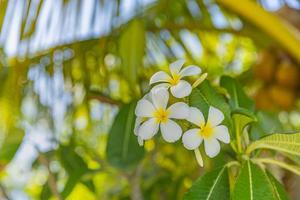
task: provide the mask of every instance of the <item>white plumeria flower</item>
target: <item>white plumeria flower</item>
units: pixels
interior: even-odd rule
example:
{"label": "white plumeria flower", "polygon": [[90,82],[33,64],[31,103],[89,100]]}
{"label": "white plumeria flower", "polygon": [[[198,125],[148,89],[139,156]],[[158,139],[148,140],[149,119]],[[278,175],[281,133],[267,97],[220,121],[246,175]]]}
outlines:
{"label": "white plumeria flower", "polygon": [[134,129],[134,133],[138,138],[138,143],[141,147],[142,145],[143,147],[144,141],[138,134],[138,131],[141,125],[145,120],[145,118],[141,117],[137,117],[135,123]]}
{"label": "white plumeria flower", "polygon": [[163,71],[160,71],[156,73],[151,77],[150,81],[150,85],[156,83],[161,83],[156,86],[153,88],[161,87],[170,88],[170,90],[173,96],[177,98],[182,98],[187,96],[191,93],[192,89],[192,86],[187,81],[183,80],[180,80],[184,77],[189,76],[196,75],[201,73],[201,68],[198,67],[193,65],[186,67],[181,70],[182,66],[183,66],[184,62],[183,60],[178,60],[178,61],[171,63],[169,67],[171,73],[170,75]]}
{"label": "white plumeria flower", "polygon": [[[146,121],[147,119],[148,118],[141,117],[137,117],[135,123],[134,129],[134,133],[138,138],[138,143],[141,147],[142,145],[143,147],[144,141],[139,135],[138,137],[138,131],[142,123]],[[149,94],[149,93],[145,95],[142,99],[148,100],[148,101],[152,102],[151,98]]]}
{"label": "white plumeria flower", "polygon": [[142,122],[140,120],[137,122],[136,135],[138,135],[140,141],[147,140],[153,137],[158,131],[160,129],[163,139],[168,142],[174,142],[180,139],[182,134],[182,130],[180,126],[174,121],[171,119],[187,119],[189,112],[189,108],[187,104],[180,102],[175,103],[167,108],[169,98],[169,94],[166,88],[158,88],[151,91],[150,95],[151,101],[144,98],[138,101],[135,113],[137,116],[137,118],[146,118],[146,121]]}
{"label": "white plumeria flower", "polygon": [[204,139],[204,145],[206,154],[210,157],[214,157],[218,154],[220,150],[220,146],[219,141],[226,143],[230,143],[230,137],[227,126],[220,125],[224,119],[224,115],[220,110],[216,108],[211,106],[209,109],[208,119],[206,123],[204,117],[200,110],[194,107],[190,107],[190,111],[187,120],[192,123],[198,126],[200,128],[194,128],[189,130],[185,132],[182,138],[184,147],[190,150],[193,150],[198,148]]}

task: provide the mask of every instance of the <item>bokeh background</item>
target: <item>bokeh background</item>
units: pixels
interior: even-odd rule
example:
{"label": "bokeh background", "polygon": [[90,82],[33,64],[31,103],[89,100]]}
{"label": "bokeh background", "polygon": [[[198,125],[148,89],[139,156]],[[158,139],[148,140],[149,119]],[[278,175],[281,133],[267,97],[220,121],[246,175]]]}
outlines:
{"label": "bokeh background", "polygon": [[[251,138],[256,139],[269,132],[296,130],[300,128],[300,0],[294,0],[95,0],[0,0],[0,191],[1,199],[24,200],[30,199],[107,200],[172,200],[181,199],[194,180],[205,171],[224,162],[222,154],[213,160],[206,160],[204,169],[199,167],[192,152],[185,150],[179,142],[175,144],[167,144],[159,138],[146,142],[140,161],[133,166],[122,165],[114,166],[107,157],[107,143],[111,126],[120,107],[139,98],[149,90],[148,81],[150,76],[158,70],[166,70],[169,63],[181,58],[185,59],[186,63],[198,65],[209,74],[209,79],[216,83],[221,74],[226,74],[236,77],[243,85],[249,95],[255,100],[258,111],[259,120],[251,131]],[[292,199],[300,199],[297,189],[300,185],[298,177],[274,168],[277,176],[284,184]],[[111,143],[116,142],[116,149],[119,141],[115,139]]]}

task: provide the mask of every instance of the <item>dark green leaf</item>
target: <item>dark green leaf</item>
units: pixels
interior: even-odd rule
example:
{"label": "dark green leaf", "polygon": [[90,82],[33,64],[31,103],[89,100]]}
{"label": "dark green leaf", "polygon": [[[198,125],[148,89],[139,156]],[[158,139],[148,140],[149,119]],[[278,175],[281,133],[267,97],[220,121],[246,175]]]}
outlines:
{"label": "dark green leaf", "polygon": [[253,164],[249,161],[245,161],[243,165],[240,173],[236,181],[233,193],[233,200],[239,200],[243,199],[244,200],[274,200],[274,196],[272,187],[270,184],[266,175],[258,166]]}
{"label": "dark green leaf", "polygon": [[242,87],[238,82],[238,81],[231,77],[227,76],[222,76],[220,81],[220,85],[225,88],[230,96],[230,98],[229,102],[232,109],[244,108],[250,111],[253,111],[255,106],[253,101],[246,95]]}
{"label": "dark green leaf", "polygon": [[59,155],[62,166],[64,167],[68,174],[68,179],[63,190],[62,195],[64,198],[68,196],[72,191],[76,184],[80,181],[82,176],[90,171],[87,166],[87,165],[84,161],[74,150],[71,146],[61,146],[59,150]]}
{"label": "dark green leaf", "polygon": [[196,181],[188,192],[184,197],[184,200],[221,200],[219,199],[225,200],[230,199],[229,181],[228,176],[228,172],[227,167],[223,167],[214,170],[205,174]]}
{"label": "dark green leaf", "polygon": [[134,112],[136,104],[137,103],[133,102],[122,107],[116,117],[109,134],[107,146],[107,157],[109,162],[114,166],[119,168],[126,169],[133,167],[143,158],[144,152],[144,148],[140,147],[137,141],[137,137],[134,135],[133,128],[134,130],[135,117]]}
{"label": "dark green leaf", "polygon": [[93,181],[91,180],[83,180],[82,182],[91,192],[95,193],[96,191],[96,189]]}
{"label": "dark green leaf", "polygon": [[214,89],[206,79],[205,81],[200,84],[197,88],[193,89],[192,93],[191,93],[189,101],[190,102],[190,106],[193,106],[199,108],[207,119],[208,115],[209,107],[213,106],[217,108],[223,112],[225,117],[224,124],[228,126],[229,129],[231,129],[231,122],[230,109],[224,98],[219,94],[217,93],[215,87]]}
{"label": "dark green leaf", "polygon": [[251,137],[252,140],[256,140],[264,136],[275,133],[282,132],[283,132],[283,128],[281,123],[278,118],[278,116],[279,115],[270,113],[260,111],[256,114],[257,118],[257,122],[253,123],[253,124],[251,127],[250,133]]}
{"label": "dark green leaf", "polygon": [[42,190],[40,195],[40,199],[47,200],[52,196],[50,188],[49,189],[48,181],[43,185]]}
{"label": "dark green leaf", "polygon": [[276,200],[289,200],[289,198],[282,184],[279,183],[273,175],[267,172],[266,173],[268,178],[273,189],[273,193],[275,194]]}
{"label": "dark green leaf", "polygon": [[252,121],[257,121],[255,114],[253,112],[243,108],[239,108],[235,109],[232,109],[232,115],[236,114],[243,115],[247,117],[252,119]]}
{"label": "dark green leaf", "polygon": [[83,174],[83,172],[77,171],[78,172],[73,172],[71,175],[70,173],[67,181],[64,187],[64,189],[61,195],[62,195],[62,197],[66,198],[72,191],[76,185],[80,180],[80,179]]}

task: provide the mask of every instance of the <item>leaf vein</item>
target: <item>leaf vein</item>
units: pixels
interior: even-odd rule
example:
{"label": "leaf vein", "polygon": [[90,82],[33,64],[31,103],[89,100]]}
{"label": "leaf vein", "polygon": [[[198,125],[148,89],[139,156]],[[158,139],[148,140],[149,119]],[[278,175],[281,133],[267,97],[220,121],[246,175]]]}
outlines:
{"label": "leaf vein", "polygon": [[219,173],[212,186],[206,199],[207,200],[209,200],[215,187],[217,184],[221,176],[222,175],[225,168],[224,166],[223,168]]}

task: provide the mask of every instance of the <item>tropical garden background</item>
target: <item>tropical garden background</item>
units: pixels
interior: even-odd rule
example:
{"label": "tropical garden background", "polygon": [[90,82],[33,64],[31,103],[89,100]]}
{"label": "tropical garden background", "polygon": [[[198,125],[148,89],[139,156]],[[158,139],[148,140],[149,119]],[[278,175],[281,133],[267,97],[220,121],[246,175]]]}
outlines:
{"label": "tropical garden background", "polygon": [[[0,191],[1,199],[23,200],[32,199],[104,200],[123,199],[144,200],[142,199],[169,200],[182,199],[195,180],[204,173],[224,163],[224,157],[221,152],[214,160],[203,156],[205,167],[200,167],[193,152],[183,148],[180,141],[173,144],[165,143],[160,136],[145,142],[144,146],[140,147],[132,131],[128,131],[122,126],[124,119],[116,118],[118,112],[123,106],[140,98],[149,90],[148,82],[152,74],[159,70],[167,70],[169,64],[181,58],[188,64],[198,65],[208,75],[207,79],[216,85],[222,75],[229,75],[239,82],[256,107],[256,120],[249,131],[249,137],[254,141],[271,133],[286,132],[294,132],[300,129],[300,1],[294,0],[100,0],[0,0]],[[300,199],[300,194],[298,189],[300,185],[299,168],[293,168],[298,175],[270,164],[269,170],[284,187],[290,199]],[[299,155],[287,157],[273,152],[272,157],[285,163],[292,163],[299,166]],[[121,121],[117,130],[111,128],[117,120]]]}

